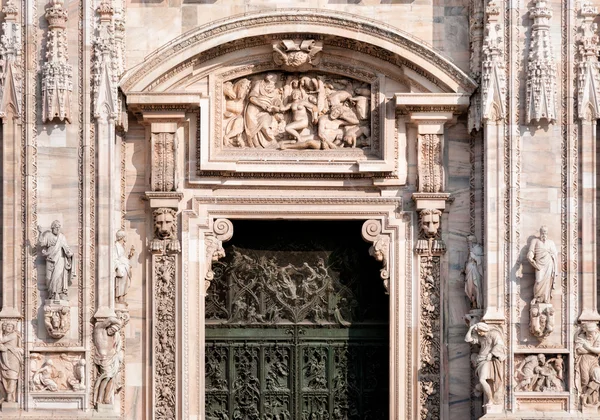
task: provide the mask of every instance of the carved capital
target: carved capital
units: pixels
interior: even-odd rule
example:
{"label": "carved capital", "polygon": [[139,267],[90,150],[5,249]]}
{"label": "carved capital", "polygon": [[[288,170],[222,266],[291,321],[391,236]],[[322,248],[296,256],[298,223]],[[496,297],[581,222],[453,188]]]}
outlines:
{"label": "carved capital", "polygon": [[205,233],[206,266],[205,279],[205,292],[207,291],[214,277],[214,274],[212,270],[212,263],[224,257],[225,257],[225,251],[222,245],[223,241],[227,241],[233,236],[233,226],[230,220],[224,219],[218,219],[214,221],[213,227],[213,231]]}
{"label": "carved capital", "polygon": [[378,220],[371,219],[365,222],[362,227],[362,236],[365,241],[373,243],[369,250],[369,255],[381,262],[383,267],[380,271],[380,276],[384,283],[384,286],[387,294],[389,294],[389,285],[390,273],[389,269],[390,249],[390,235],[382,233],[382,223]]}

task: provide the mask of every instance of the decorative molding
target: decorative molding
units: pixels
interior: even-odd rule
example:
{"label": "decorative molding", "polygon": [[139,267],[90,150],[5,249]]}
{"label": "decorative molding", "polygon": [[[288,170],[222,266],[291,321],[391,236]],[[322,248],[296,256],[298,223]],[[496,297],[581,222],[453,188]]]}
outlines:
{"label": "decorative molding", "polygon": [[427,193],[438,193],[445,191],[445,179],[442,152],[442,136],[435,134],[423,134],[418,136],[418,192]]}
{"label": "decorative molding", "polygon": [[504,27],[500,20],[501,12],[496,0],[490,0],[486,8],[486,12],[487,20],[485,24],[485,35],[483,43],[483,53],[481,77],[481,104],[482,108],[481,113],[483,120],[497,121],[506,119],[506,107],[505,103],[506,87],[505,50],[504,49],[503,35]]}
{"label": "decorative molding", "polygon": [[63,7],[65,0],[52,0],[45,13],[45,17],[48,22],[48,29],[46,43],[46,60],[42,69],[42,122],[48,122],[57,119],[71,123],[71,93],[73,89],[73,68],[68,62],[69,58],[66,31],[66,26],[68,17],[67,12]]}
{"label": "decorative molding", "polygon": [[386,294],[389,294],[389,289],[390,269],[389,265],[390,253],[390,234],[382,234],[382,221],[372,219],[365,222],[362,227],[362,236],[365,241],[373,243],[369,250],[369,255],[375,258],[377,261],[381,262],[383,267],[380,271],[380,276],[383,281]]}
{"label": "decorative molding", "polygon": [[600,118],[600,64],[598,61],[598,55],[600,52],[600,39],[597,33],[598,25],[593,21],[598,15],[598,10],[589,0],[583,2],[580,9],[579,14],[582,20],[578,29],[579,33],[575,38],[578,49],[577,64],[578,70],[577,83],[577,104],[578,118],[589,121]]}
{"label": "decorative molding", "polygon": [[174,123],[168,123],[164,124],[152,124],[152,128],[159,126],[163,127],[160,132],[151,131],[152,159],[151,186],[153,191],[168,192],[177,190],[178,186],[177,161],[177,156],[178,142],[176,130],[178,125]]}
{"label": "decorative molding", "polygon": [[528,55],[526,94],[526,123],[531,123],[544,119],[551,123],[556,122],[556,100],[557,96],[556,75],[556,64],[554,60],[550,35],[550,24],[552,13],[545,0],[540,0],[530,9],[529,14],[533,21],[530,51]]}
{"label": "decorative molding", "polygon": [[5,16],[2,26],[2,35],[0,39],[0,76],[0,117],[6,117],[10,112],[15,117],[21,117],[22,89],[22,67],[21,63],[22,43],[22,37],[21,26],[18,16],[18,9],[13,0],[7,0],[2,10]]}

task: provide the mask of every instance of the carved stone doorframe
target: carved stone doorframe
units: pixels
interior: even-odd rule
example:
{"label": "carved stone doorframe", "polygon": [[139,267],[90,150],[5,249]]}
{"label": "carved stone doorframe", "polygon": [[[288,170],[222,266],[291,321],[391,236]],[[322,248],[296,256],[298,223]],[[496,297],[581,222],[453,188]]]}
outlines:
{"label": "carved stone doorframe", "polygon": [[365,220],[363,227],[363,239],[373,243],[370,253],[382,263],[381,277],[384,282],[389,281],[390,307],[390,420],[400,418],[411,418],[416,391],[412,385],[416,369],[416,342],[411,336],[413,299],[410,263],[412,259],[410,219],[401,218],[401,199],[377,197],[327,198],[321,197],[285,198],[261,198],[237,196],[220,197],[195,197],[192,201],[192,210],[182,211],[182,264],[181,299],[182,311],[181,328],[182,338],[181,371],[182,418],[205,418],[204,407],[204,354],[205,338],[204,301],[210,282],[212,272],[209,265],[214,260],[224,256],[222,242],[232,238],[232,219],[270,220],[277,219],[300,220]]}

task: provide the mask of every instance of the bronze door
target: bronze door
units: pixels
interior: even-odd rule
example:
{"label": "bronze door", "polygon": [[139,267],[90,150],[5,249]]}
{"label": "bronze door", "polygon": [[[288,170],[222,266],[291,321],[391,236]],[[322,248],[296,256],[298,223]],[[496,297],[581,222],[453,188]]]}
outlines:
{"label": "bronze door", "polygon": [[237,221],[234,225],[234,237],[226,246],[227,257],[213,266],[215,277],[206,299],[206,420],[372,420],[388,418],[389,346],[388,300],[379,276],[379,267],[368,255],[369,246],[360,239],[360,222],[279,222]]}

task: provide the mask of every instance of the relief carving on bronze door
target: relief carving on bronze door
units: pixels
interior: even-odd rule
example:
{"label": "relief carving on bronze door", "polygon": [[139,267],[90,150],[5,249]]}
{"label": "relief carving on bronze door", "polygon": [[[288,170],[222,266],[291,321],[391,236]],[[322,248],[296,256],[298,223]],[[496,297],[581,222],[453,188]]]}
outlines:
{"label": "relief carving on bronze door", "polygon": [[369,245],[361,239],[361,221],[234,221],[235,236],[226,245],[227,257],[212,266],[215,276],[206,298],[206,420],[375,420],[388,418],[389,348],[389,302],[379,275],[380,265],[368,255]]}

